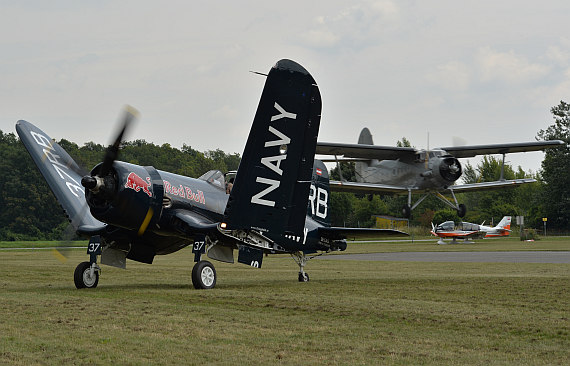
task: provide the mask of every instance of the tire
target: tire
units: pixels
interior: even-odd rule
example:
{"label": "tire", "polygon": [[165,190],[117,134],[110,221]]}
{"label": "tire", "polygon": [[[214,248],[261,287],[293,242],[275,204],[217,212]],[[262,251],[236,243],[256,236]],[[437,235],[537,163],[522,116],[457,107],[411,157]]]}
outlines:
{"label": "tire", "polygon": [[81,262],[76,268],[74,274],[74,282],[77,289],[88,288],[96,288],[98,284],[99,276],[99,272],[97,271],[94,272],[94,276],[90,276],[90,269],[91,265],[90,262]]}
{"label": "tire", "polygon": [[411,207],[407,204],[403,206],[402,210],[402,214],[404,218],[410,218],[411,216]]}
{"label": "tire", "polygon": [[457,211],[459,217],[463,218],[465,216],[467,209],[465,205],[463,204],[459,204]]}
{"label": "tire", "polygon": [[298,278],[299,282],[308,282],[309,280],[309,275],[306,273],[301,273],[300,271]]}
{"label": "tire", "polygon": [[199,289],[211,289],[215,287],[217,278],[216,272],[214,267],[209,261],[200,261],[195,264],[192,271],[192,281],[194,288]]}

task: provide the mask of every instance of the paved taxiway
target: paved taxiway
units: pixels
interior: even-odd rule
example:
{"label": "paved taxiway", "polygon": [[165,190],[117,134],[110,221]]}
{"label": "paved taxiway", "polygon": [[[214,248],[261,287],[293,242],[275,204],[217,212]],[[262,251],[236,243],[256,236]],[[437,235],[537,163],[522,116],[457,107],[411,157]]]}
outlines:
{"label": "paved taxiway", "polygon": [[434,262],[481,262],[514,263],[570,263],[570,251],[506,251],[502,252],[406,252],[384,253],[354,254],[346,254],[319,257],[323,259],[340,260],[384,261],[411,261]]}

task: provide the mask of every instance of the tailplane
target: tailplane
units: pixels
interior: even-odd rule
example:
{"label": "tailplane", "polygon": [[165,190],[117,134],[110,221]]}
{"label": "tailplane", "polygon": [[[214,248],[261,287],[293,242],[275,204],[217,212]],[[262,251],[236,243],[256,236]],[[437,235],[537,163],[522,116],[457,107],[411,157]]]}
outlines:
{"label": "tailplane", "polygon": [[224,221],[230,230],[245,229],[253,229],[266,234],[283,234],[299,236],[303,234],[306,210],[321,112],[321,98],[319,90],[313,77],[300,65],[290,60],[280,60],[269,72],[231,193],[224,214]]}

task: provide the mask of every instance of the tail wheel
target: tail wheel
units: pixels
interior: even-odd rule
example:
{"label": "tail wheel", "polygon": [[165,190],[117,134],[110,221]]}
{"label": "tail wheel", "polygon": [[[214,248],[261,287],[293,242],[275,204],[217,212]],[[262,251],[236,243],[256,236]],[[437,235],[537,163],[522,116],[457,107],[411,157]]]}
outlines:
{"label": "tail wheel", "polygon": [[308,274],[304,272],[300,272],[298,278],[299,282],[308,282],[309,280],[309,276]]}
{"label": "tail wheel", "polygon": [[86,288],[93,288],[97,287],[98,282],[99,278],[99,271],[97,270],[91,271],[91,262],[81,262],[76,268],[74,274],[74,282],[77,289]]}
{"label": "tail wheel", "polygon": [[214,266],[208,261],[198,261],[194,266],[192,272],[192,283],[196,289],[211,289],[215,287],[217,275]]}
{"label": "tail wheel", "polygon": [[457,212],[459,217],[463,218],[465,216],[467,209],[465,205],[463,204],[459,204],[458,207]]}
{"label": "tail wheel", "polygon": [[402,214],[404,218],[410,218],[411,214],[411,209],[410,205],[407,204],[403,206],[402,210]]}

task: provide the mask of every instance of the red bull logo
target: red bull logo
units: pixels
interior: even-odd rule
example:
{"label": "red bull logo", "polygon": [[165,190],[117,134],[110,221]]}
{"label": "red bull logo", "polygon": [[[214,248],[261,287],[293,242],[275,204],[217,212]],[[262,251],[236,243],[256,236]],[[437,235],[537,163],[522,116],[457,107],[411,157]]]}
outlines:
{"label": "red bull logo", "polygon": [[141,189],[150,197],[152,197],[152,193],[150,192],[149,187],[151,186],[151,182],[149,177],[146,178],[146,181],[144,180],[139,176],[133,172],[131,172],[127,178],[127,183],[125,184],[125,188],[129,188],[134,190],[138,193]]}

